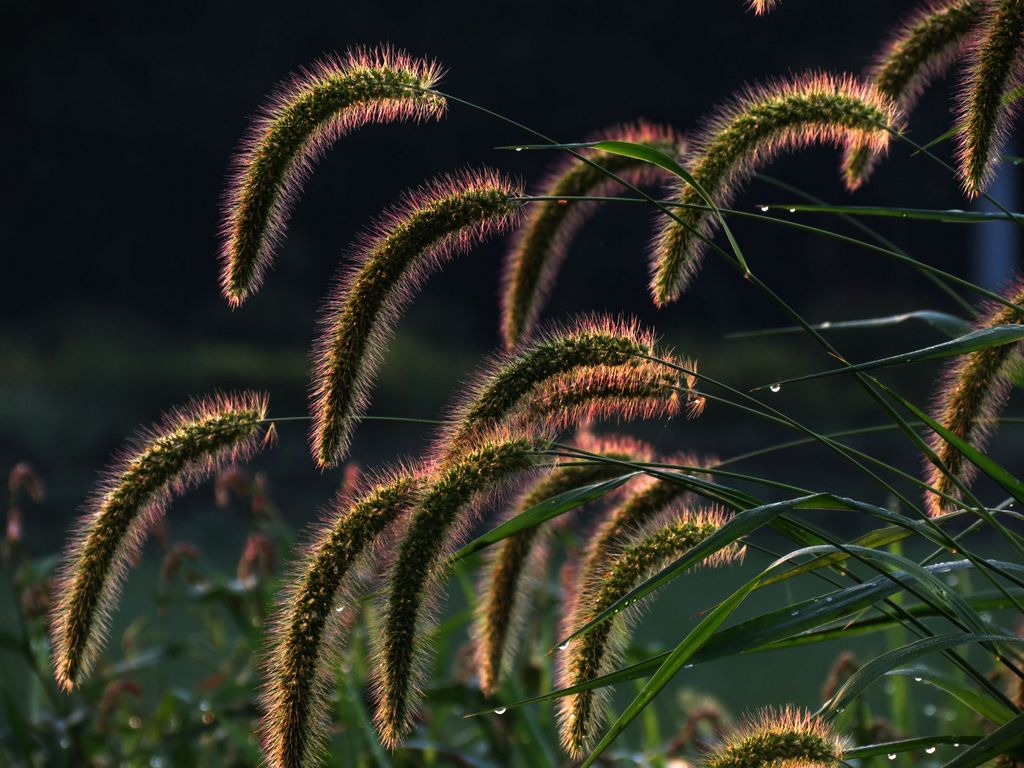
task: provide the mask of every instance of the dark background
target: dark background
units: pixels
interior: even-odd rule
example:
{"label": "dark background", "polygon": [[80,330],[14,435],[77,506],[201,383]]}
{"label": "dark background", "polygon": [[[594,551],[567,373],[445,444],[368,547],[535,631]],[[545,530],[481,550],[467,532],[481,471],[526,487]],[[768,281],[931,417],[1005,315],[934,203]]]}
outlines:
{"label": "dark background", "polygon": [[[31,524],[34,549],[54,549],[101,467],[134,429],[192,395],[245,386],[268,389],[274,416],[304,415],[308,349],[319,302],[347,243],[402,190],[434,174],[483,162],[536,180],[551,157],[493,149],[529,138],[501,122],[457,104],[439,125],[370,127],[344,139],[315,170],[263,291],[236,312],[218,294],[216,250],[219,202],[229,159],[250,115],[278,81],[322,54],[356,44],[388,43],[437,58],[450,70],[442,87],[568,142],[609,124],[642,116],[691,130],[705,112],[745,82],[815,68],[859,72],[908,3],[874,0],[845,3],[787,0],[767,19],[746,13],[740,0],[682,1],[623,3],[217,3],[19,4],[6,10],[5,203],[0,211],[4,279],[0,304],[0,465],[30,460],[46,477],[52,493]],[[829,365],[827,358],[802,336],[735,342],[725,334],[789,322],[733,272],[710,257],[694,288],[670,308],[656,313],[645,292],[650,213],[632,207],[605,210],[576,241],[546,317],[593,309],[633,313],[654,325],[678,351],[700,357],[705,371],[744,388]],[[482,356],[497,345],[497,280],[504,243],[493,243],[463,258],[432,279],[402,323],[374,396],[372,413],[433,418]],[[736,222],[735,230],[757,273],[813,321],[859,318],[922,308],[956,309],[915,272],[862,250],[760,223]],[[767,171],[832,201],[928,207],[967,207],[948,173],[899,145],[866,190],[850,198],[839,185],[835,149],[814,149],[779,161]],[[282,507],[297,524],[309,519],[338,481],[311,468],[302,423],[281,424],[280,448],[263,460]],[[720,407],[711,407],[699,423],[673,423],[650,433],[666,447],[686,447],[726,456],[790,437]],[[772,401],[823,429],[879,422],[882,416],[848,381],[788,388]],[[975,258],[969,226],[881,221],[877,227],[919,258],[970,277]],[[818,452],[793,453],[747,468],[848,491],[849,469]],[[367,424],[360,431],[353,456],[369,465],[421,449],[427,434],[407,426]],[[864,359],[939,340],[932,329],[907,327],[894,331],[837,335],[834,341],[853,359]],[[947,130],[951,107],[951,79],[932,88],[912,118],[913,135],[923,142]],[[930,396],[935,367],[904,372],[894,379],[922,402]],[[920,461],[904,441],[887,438],[873,448],[914,471]],[[790,197],[754,182],[736,203],[739,208]],[[850,231],[834,219],[805,217],[806,222]],[[177,518],[188,522],[197,502],[185,500]]]}

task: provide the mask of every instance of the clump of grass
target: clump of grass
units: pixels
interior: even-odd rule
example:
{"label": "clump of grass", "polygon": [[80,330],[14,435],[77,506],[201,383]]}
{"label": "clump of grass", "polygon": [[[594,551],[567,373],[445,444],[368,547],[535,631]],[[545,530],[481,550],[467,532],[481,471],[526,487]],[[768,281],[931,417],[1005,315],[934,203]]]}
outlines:
{"label": "clump of grass", "polygon": [[[1012,386],[1011,374],[1021,362],[1017,343],[984,349],[954,358],[947,369],[933,408],[933,417],[952,433],[980,450],[984,448],[991,433],[997,416],[1005,404]],[[962,498],[956,481],[968,485],[976,475],[978,469],[953,446],[933,431],[928,438],[929,445],[945,467],[945,471],[930,461],[925,462],[926,481],[938,491],[956,499]],[[1020,324],[1024,318],[1019,310],[992,302],[975,325],[976,329],[1012,324]],[[929,491],[924,495],[929,514],[936,516],[948,511],[954,506],[942,496]],[[1024,304],[1024,281],[1019,279],[1004,295],[1013,304]]]}
{"label": "clump of grass", "polygon": [[[975,31],[984,6],[983,0],[930,0],[916,9],[900,23],[867,72],[867,78],[880,93],[890,98],[907,114],[911,111],[928,85],[947,70],[959,56]],[[845,150],[842,168],[847,187],[853,191],[867,181],[880,158],[864,144],[850,143]]]}
{"label": "clump of grass", "polygon": [[958,131],[957,161],[964,191],[971,197],[979,195],[990,181],[995,163],[1009,127],[1019,110],[1019,99],[1004,103],[1004,95],[1020,85],[1024,79],[1024,0],[990,0],[984,8],[977,36],[967,55],[966,73],[959,98],[957,123]]}
{"label": "clump of grass", "polygon": [[846,745],[823,720],[792,706],[778,711],[771,709],[762,710],[747,718],[743,725],[729,734],[721,746],[706,756],[704,764],[707,768],[776,768],[780,766],[804,766],[808,768],[839,768]]}
{"label": "clump of grass", "polygon": [[416,504],[425,482],[417,472],[402,468],[366,482],[359,489],[342,489],[312,537],[299,556],[297,567],[278,603],[278,612],[270,632],[270,651],[265,664],[262,728],[265,758],[270,768],[303,768],[314,764],[326,739],[325,729],[341,634],[357,617],[358,609],[352,603],[357,594],[359,564],[371,555],[380,536]]}
{"label": "clump of grass", "polygon": [[[531,334],[573,238],[580,227],[599,205],[595,202],[565,199],[530,202],[524,223],[517,233],[506,257],[501,295],[502,309],[502,334],[506,349],[513,350]],[[634,185],[650,185],[667,176],[658,166],[634,158],[591,150],[583,150],[587,157],[602,167],[597,168],[575,157],[567,156],[555,165],[534,192],[535,196],[561,198],[604,195],[617,188],[619,182],[609,176],[601,168]],[[609,128],[588,137],[587,141],[615,140],[647,145],[680,160],[685,152],[686,142],[680,134],[669,126],[639,121]]]}
{"label": "clump of grass", "polygon": [[600,365],[609,368],[635,369],[641,367],[645,358],[656,355],[654,334],[639,327],[637,320],[622,320],[602,315],[586,316],[537,334],[517,352],[505,352],[495,357],[472,382],[448,419],[442,438],[443,449],[454,450],[472,444],[475,436],[483,435],[505,423],[529,401],[534,402],[539,388],[575,371]]}
{"label": "clump of grass", "polygon": [[227,189],[221,233],[221,288],[230,305],[237,306],[258,289],[284,231],[291,206],[314,165],[338,138],[366,124],[441,118],[446,110],[446,99],[431,91],[443,73],[435,62],[414,58],[388,47],[351,50],[342,55],[327,57],[294,75],[291,80],[276,93],[257,115],[233,163],[233,174]]}
{"label": "clump of grass", "polygon": [[522,195],[522,186],[495,171],[484,169],[443,176],[408,194],[379,220],[355,248],[353,264],[344,268],[321,313],[320,336],[315,346],[311,404],[313,422],[310,438],[313,457],[320,467],[334,466],[346,453],[354,427],[368,403],[370,386],[397,318],[427,277],[446,261],[469,250],[488,237],[509,230],[517,220],[522,205],[514,200]]}
{"label": "clump of grass", "polygon": [[[529,606],[528,600],[545,571],[547,548],[556,523],[564,525],[564,515],[551,523],[522,531],[502,541],[490,550],[481,569],[479,597],[474,625],[475,652],[481,689],[488,695],[496,693],[501,677],[511,664]],[[538,504],[561,493],[613,478],[621,474],[625,469],[615,463],[571,463],[557,467],[524,492],[509,510],[505,519],[510,519]],[[650,445],[622,436],[594,437],[585,432],[575,443],[583,451],[616,461],[647,462],[653,457]]]}
{"label": "clump of grass", "polygon": [[171,499],[188,488],[215,475],[221,468],[251,457],[274,433],[264,425],[267,404],[265,395],[250,392],[200,399],[167,414],[162,422],[143,433],[136,444],[117,458],[92,498],[68,549],[55,593],[58,597],[52,616],[54,671],[57,684],[69,692],[88,674],[104,642],[107,624],[128,568],[137,558],[146,535],[156,525]]}
{"label": "clump of grass", "polygon": [[[605,559],[601,572],[584,585],[576,583],[577,599],[571,603],[563,629],[565,634],[570,634],[626,594],[644,579],[718,530],[726,520],[726,515],[717,508],[685,510],[660,524],[649,525],[647,533],[635,534],[633,540]],[[559,688],[575,686],[613,670],[620,663],[629,639],[629,617],[636,616],[636,609],[632,608],[592,628],[589,632],[573,640],[562,650],[565,660],[559,665]],[[602,723],[609,693],[607,687],[579,692],[559,699],[559,727],[562,744],[570,756],[577,759],[586,754],[592,744],[596,730]],[[744,555],[742,547],[733,545],[718,552],[702,564],[712,566],[736,561]]]}
{"label": "clump of grass", "polygon": [[419,685],[427,652],[426,628],[430,604],[444,570],[444,557],[477,515],[483,500],[536,469],[544,444],[535,439],[511,434],[490,440],[474,451],[440,462],[430,474],[428,484],[404,532],[392,565],[388,570],[383,605],[383,625],[375,640],[374,684],[377,702],[374,719],[383,743],[392,749],[412,727],[421,699]]}
{"label": "clump of grass", "polygon": [[[888,148],[891,131],[899,127],[901,116],[895,104],[868,84],[850,76],[815,73],[748,88],[714,114],[692,144],[690,173],[718,207],[728,207],[741,185],[760,168],[782,152],[815,143],[864,146],[879,154]],[[685,207],[678,211],[678,220],[665,218],[656,233],[653,244],[651,292],[657,305],[664,305],[676,299],[696,276],[707,240],[714,234],[718,222],[715,213],[706,209],[704,198],[689,183],[680,183],[677,201]]]}

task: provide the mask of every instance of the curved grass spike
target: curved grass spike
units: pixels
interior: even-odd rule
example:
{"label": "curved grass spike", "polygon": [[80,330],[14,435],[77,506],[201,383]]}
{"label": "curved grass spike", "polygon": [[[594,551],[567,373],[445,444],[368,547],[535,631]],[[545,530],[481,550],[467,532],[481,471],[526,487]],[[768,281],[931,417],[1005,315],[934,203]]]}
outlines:
{"label": "curved grass spike", "polygon": [[401,312],[427,277],[454,256],[464,253],[488,237],[510,229],[517,220],[521,205],[513,200],[522,195],[522,186],[494,171],[485,169],[441,177],[408,194],[380,219],[356,247],[354,264],[343,269],[321,313],[320,336],[315,346],[311,402],[313,421],[310,438],[313,456],[319,466],[328,468],[341,459],[347,450],[355,424],[369,402],[369,389],[392,329]]}
{"label": "curved grass spike", "polygon": [[60,688],[69,692],[89,673],[104,642],[108,622],[127,570],[138,556],[147,533],[158,521],[172,498],[231,464],[250,458],[274,433],[265,426],[266,397],[253,391],[198,400],[168,413],[161,422],[143,433],[137,443],[117,458],[94,494],[68,548],[55,593],[58,597],[52,616],[55,678]]}
{"label": "curved grass spike", "polygon": [[[530,334],[554,283],[569,246],[578,229],[600,204],[593,202],[562,200],[530,202],[527,208],[524,225],[518,230],[505,260],[503,283],[501,294],[502,334],[506,349],[513,350]],[[601,170],[571,156],[565,156],[549,173],[534,194],[538,196],[566,198],[604,195],[619,184]],[[587,141],[614,140],[645,144],[680,160],[685,150],[685,141],[672,127],[639,121],[606,129],[589,137]],[[664,171],[653,164],[621,155],[614,155],[594,150],[585,150],[590,158],[607,170],[636,186],[651,185],[666,177]]]}
{"label": "curved grass spike", "polygon": [[[690,490],[683,484],[666,479],[658,479],[647,476],[644,484],[616,506],[612,507],[587,538],[587,546],[578,571],[579,575],[575,594],[583,595],[587,584],[595,582],[597,574],[605,570],[607,561],[615,550],[638,529],[649,524],[679,505],[690,501],[692,497]],[[706,466],[708,462],[690,454],[679,454],[668,458],[665,462],[681,466]]]}
{"label": "curved grass spike", "polygon": [[776,768],[783,765],[810,768],[839,768],[846,746],[842,738],[836,735],[825,722],[800,709],[788,706],[781,710],[766,709],[748,717],[742,725],[727,736],[723,744],[705,757],[703,765],[707,768]]}
{"label": "curved grass spike", "polygon": [[968,52],[966,72],[958,103],[957,127],[958,132],[957,160],[964,192],[971,197],[979,195],[989,182],[1009,125],[1019,110],[1019,99],[1003,104],[1004,94],[1020,86],[1024,80],[1024,0],[989,0],[984,10],[976,40]]}
{"label": "curved grass spike", "polygon": [[[557,525],[562,524],[567,516],[563,515],[556,521],[520,532],[500,542],[487,553],[481,573],[478,605],[474,624],[475,652],[481,688],[488,697],[496,693],[503,673],[511,665],[528,608],[528,601],[545,569],[547,545]],[[558,467],[523,493],[505,516],[509,519],[558,494],[616,477],[623,472],[623,468],[614,464],[592,463]],[[653,452],[647,444],[622,436],[598,437],[585,434],[574,442],[583,450],[620,461],[645,462],[652,460]]]}
{"label": "curved grass spike", "polygon": [[[998,414],[1004,406],[1012,387],[1011,374],[1021,361],[1017,343],[989,348],[954,358],[947,370],[932,410],[933,417],[952,433],[983,451]],[[977,468],[943,438],[933,432],[927,438],[930,446],[948,470],[948,475],[929,461],[924,462],[927,484],[954,498],[961,496],[953,477],[967,486],[976,476]],[[978,329],[1024,322],[1024,314],[1004,305],[992,303],[974,326]],[[949,511],[955,506],[936,493],[926,492],[925,501],[929,512],[933,517]],[[1004,295],[1010,302],[1024,305],[1024,280],[1019,279]]]}
{"label": "curved grass spike", "polygon": [[270,633],[270,651],[265,663],[262,730],[265,758],[269,768],[304,768],[315,764],[326,740],[325,730],[339,647],[339,636],[355,618],[357,611],[344,609],[358,595],[358,572],[362,562],[372,554],[375,541],[413,507],[423,489],[424,479],[411,470],[398,469],[364,485],[359,491],[342,489],[298,560],[298,566],[278,603],[278,611]]}
{"label": "curved grass spike", "polygon": [[366,124],[411,120],[439,119],[445,113],[446,100],[431,91],[443,73],[435,62],[414,58],[385,46],[373,49],[358,49],[326,58],[299,72],[271,98],[254,120],[232,165],[232,177],[226,190],[221,237],[221,289],[231,306],[238,306],[259,287],[284,231],[292,204],[315,164],[337,139]]}
{"label": "curved grass spike", "polygon": [[383,743],[393,749],[412,727],[421,696],[418,688],[422,668],[428,654],[425,635],[430,603],[445,571],[444,559],[453,544],[462,538],[464,529],[474,520],[484,497],[494,494],[536,468],[545,444],[531,438],[507,434],[489,441],[474,451],[440,462],[431,475],[429,484],[415,508],[388,572],[382,609],[382,628],[375,638],[374,684],[377,701],[374,719]]}
{"label": "curved grass spike", "polygon": [[457,450],[471,442],[472,438],[500,426],[543,383],[576,370],[597,365],[637,368],[643,363],[643,357],[656,355],[654,334],[640,328],[637,320],[622,320],[602,315],[586,316],[537,334],[518,351],[500,354],[492,360],[468,387],[461,403],[455,407],[441,438],[442,450]]}
{"label": "curved grass spike", "polygon": [[[879,92],[893,100],[906,113],[910,112],[927,86],[946,71],[960,55],[976,29],[984,7],[982,0],[930,0],[915,10],[900,24],[876,58],[866,76]],[[853,143],[846,145],[842,167],[846,185],[852,192],[867,181],[879,159],[878,155],[862,144]]]}
{"label": "curved grass spike", "polygon": [[[644,361],[636,367],[612,366],[591,366],[557,376],[537,386],[528,399],[507,419],[506,424],[515,429],[557,434],[576,424],[609,420],[628,421],[676,417],[683,409],[683,400],[680,396],[680,390],[686,393],[687,414],[692,417],[700,414],[704,399],[690,390],[689,377],[681,377],[658,362]],[[680,365],[693,367],[693,363],[684,362]]]}
{"label": "curved grass spike", "polygon": [[[572,604],[563,628],[568,635],[616,601],[660,568],[698,544],[720,528],[726,522],[726,516],[719,509],[711,508],[706,510],[686,511],[659,525],[648,526],[648,532],[635,535],[634,539],[606,561],[602,570],[586,587],[585,592]],[[561,651],[565,660],[559,667],[558,688],[577,685],[612,671],[620,663],[629,639],[629,623],[636,618],[636,609],[632,608],[576,639]],[[559,699],[558,721],[562,745],[571,757],[578,760],[588,752],[604,718],[609,689],[602,688],[585,691]],[[703,564],[713,566],[742,559],[743,548],[732,545],[717,553]]]}
{"label": "curved grass spike", "polygon": [[[872,87],[849,76],[816,73],[747,88],[730,103],[715,112],[693,144],[689,169],[694,179],[720,208],[730,205],[740,185],[781,152],[817,143],[862,144],[878,154],[884,151],[890,142],[890,131],[900,127],[898,107]],[[659,225],[652,248],[652,273],[651,292],[660,307],[678,298],[697,273],[705,244],[698,235],[710,239],[717,227],[715,212],[703,209],[704,199],[691,185],[680,182],[678,203],[699,207],[679,209],[679,221],[666,218]]]}

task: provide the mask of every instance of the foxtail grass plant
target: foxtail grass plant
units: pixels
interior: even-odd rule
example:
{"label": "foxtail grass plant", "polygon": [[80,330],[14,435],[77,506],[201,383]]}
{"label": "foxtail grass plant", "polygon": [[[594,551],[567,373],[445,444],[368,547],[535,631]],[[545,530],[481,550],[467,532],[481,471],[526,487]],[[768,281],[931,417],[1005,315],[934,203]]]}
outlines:
{"label": "foxtail grass plant", "polygon": [[221,238],[221,288],[230,305],[238,306],[259,288],[283,234],[291,208],[316,163],[339,138],[366,124],[437,119],[445,114],[446,101],[431,90],[443,75],[437,62],[414,58],[387,46],[370,49],[355,49],[338,56],[329,56],[298,72],[270,98],[253,122],[232,165],[232,172],[225,199]]}
{"label": "foxtail grass plant", "polygon": [[[568,636],[600,612],[608,608],[646,578],[720,529],[728,518],[720,509],[684,509],[633,529],[629,541],[605,558],[602,572],[590,575],[581,574],[576,583],[576,599],[570,603],[563,626],[563,635]],[[633,606],[560,648],[559,687],[566,688],[582,684],[601,675],[614,671],[621,662],[628,641],[629,625],[639,606]],[[562,745],[571,757],[578,759],[586,755],[605,716],[609,691],[603,688],[575,693],[560,700],[558,715]],[[739,561],[743,555],[743,546],[731,545],[703,561],[703,565],[711,567]]]}
{"label": "foxtail grass plant", "polygon": [[344,266],[321,313],[320,336],[315,346],[311,406],[313,418],[310,440],[314,459],[321,468],[335,465],[346,454],[355,425],[367,407],[371,384],[398,317],[427,277],[453,257],[466,252],[487,238],[508,230],[517,220],[521,206],[515,199],[523,194],[521,185],[494,171],[485,168],[442,177],[406,195],[375,224],[353,249],[353,264]]}
{"label": "foxtail grass plant", "polygon": [[981,194],[991,180],[994,166],[1010,125],[1019,111],[1019,99],[1005,101],[1004,96],[1022,84],[1024,76],[1024,0],[989,0],[984,9],[976,39],[967,54],[966,71],[959,98],[957,119],[958,133],[957,160],[964,191],[971,197]]}
{"label": "foxtail grass plant", "polygon": [[[606,142],[558,142],[484,106],[438,91],[439,66],[383,47],[328,58],[300,72],[258,115],[236,161],[223,219],[221,288],[233,307],[257,291],[283,235],[290,206],[315,163],[336,139],[363,124],[441,118],[449,104],[486,114],[538,141],[526,147],[568,153],[529,197],[517,180],[490,169],[453,172],[407,193],[357,240],[320,310],[308,415],[269,417],[265,395],[249,392],[208,398],[171,413],[114,462],[76,527],[57,578],[27,554],[35,505],[45,503],[31,470],[15,466],[0,555],[19,621],[0,629],[0,649],[23,661],[35,681],[27,717],[4,689],[0,764],[216,763],[257,761],[251,737],[258,676],[262,759],[269,768],[306,768],[331,763],[396,763],[556,765],[555,743],[586,768],[625,756],[722,768],[828,767],[920,758],[955,768],[1019,762],[1024,664],[1014,627],[1024,613],[1019,467],[999,463],[986,444],[991,432],[1021,422],[1003,409],[1019,375],[1024,282],[1000,295],[909,255],[861,220],[869,215],[954,225],[1020,222],[1021,216],[991,198],[999,213],[823,204],[774,206],[845,217],[864,241],[792,218],[730,208],[746,181],[782,153],[824,143],[843,149],[846,186],[858,187],[894,141],[948,174],[951,195],[982,193],[999,156],[1020,99],[1024,0],[928,0],[900,24],[864,78],[812,73],[744,89],[704,121],[690,148],[672,128],[638,121],[593,135]],[[773,369],[774,386],[759,379],[763,367],[789,365],[784,338],[751,357],[697,337],[707,367],[673,353],[652,328],[611,314],[585,315],[538,330],[537,320],[575,231],[599,205],[650,205],[659,216],[649,288],[660,307],[682,295],[710,247],[742,276],[742,289],[764,299],[828,356],[825,370],[803,376]],[[371,389],[400,315],[429,276],[485,241],[516,232],[506,254],[496,351],[439,419],[368,415]],[[753,269],[728,222],[734,218],[889,257],[930,276],[966,315],[924,311],[853,322],[810,322],[791,304]],[[287,526],[268,495],[266,476],[239,468],[288,422],[307,422],[314,467],[327,473],[345,457],[358,424],[426,422],[436,427],[421,455],[387,469],[337,470],[337,494],[297,550],[276,596],[272,561],[290,545]],[[661,695],[684,667],[699,663],[719,671],[736,658],[847,640],[884,632],[888,642],[857,647],[862,664],[837,666],[822,710],[760,708],[739,730],[705,692],[685,693],[680,740],[667,741],[658,731],[674,701]],[[198,547],[158,524],[174,496],[213,477],[217,515],[245,504],[251,512],[228,577],[211,573]],[[630,638],[638,606],[679,576],[693,586],[699,566],[739,567],[744,554],[767,558],[727,593],[728,578],[700,582],[699,606],[676,607],[685,630],[666,648],[649,652]],[[97,664],[120,588],[149,534],[161,549],[158,627],[136,622],[121,637],[125,664]],[[850,376],[886,419],[826,433],[786,412],[787,400],[768,393]],[[903,118],[929,83],[960,58],[968,65],[955,127],[924,147],[903,132]],[[832,331],[880,333],[910,320],[944,336],[937,344],[853,364]],[[796,440],[763,446],[757,426],[743,430],[744,452],[718,461],[726,421],[692,433],[677,421],[700,414],[706,403],[800,435]],[[930,412],[887,376],[892,366],[945,365],[947,373]],[[902,674],[927,677],[942,704],[947,735],[915,733],[918,690],[901,684]],[[168,692],[164,659],[204,661],[201,693]],[[582,424],[649,420],[650,444],[625,434],[595,438]],[[204,629],[179,642],[167,612],[172,604],[200,614]],[[559,611],[538,595],[550,553],[561,567]],[[454,573],[467,608],[440,621],[440,603]],[[636,685],[629,705],[606,727],[612,685]],[[796,450],[782,477],[757,471],[759,460]],[[796,602],[773,588],[781,584],[828,589]],[[896,688],[892,697],[855,701],[884,676]],[[846,486],[843,468],[870,485],[861,501]],[[536,717],[529,705],[553,701],[557,721]],[[500,722],[472,715],[476,707],[516,713]],[[556,630],[568,639],[560,652],[541,655]],[[841,402],[827,399],[830,423],[847,413]],[[887,436],[885,458],[875,454],[869,435]],[[777,180],[773,187],[811,201],[811,195]],[[502,510],[495,524],[477,525],[490,506]],[[752,0],[745,6],[762,15],[777,3]],[[219,608],[238,625],[236,636],[222,628]],[[957,168],[941,158],[954,137]],[[668,199],[648,188],[669,178]],[[837,463],[818,471],[820,448]],[[617,754],[608,750],[618,738],[634,740]],[[712,240],[721,226],[732,253]]]}
{"label": "foxtail grass plant", "polygon": [[[481,689],[489,696],[497,693],[501,678],[510,669],[538,582],[545,575],[548,547],[556,524],[565,525],[565,515],[548,524],[527,529],[502,541],[488,553],[480,575],[479,600],[474,624],[475,654]],[[654,456],[650,446],[634,439],[617,435],[598,437],[585,433],[574,441],[574,446],[587,453],[614,460],[612,463],[573,462],[557,467],[526,490],[509,509],[506,519],[510,519],[538,504],[559,494],[616,477],[624,471],[618,462],[649,462]]]}
{"label": "foxtail grass plant", "polygon": [[[898,25],[868,71],[866,77],[881,94],[893,100],[905,114],[909,114],[931,82],[944,74],[968,45],[979,24],[984,7],[983,0],[929,0],[918,7]],[[854,191],[868,180],[879,158],[866,144],[849,143],[844,150],[843,172],[847,187]]]}
{"label": "foxtail grass plant", "polygon": [[884,153],[890,142],[890,131],[900,128],[901,116],[896,104],[868,84],[846,75],[814,73],[747,88],[711,116],[691,144],[689,171],[700,190],[688,181],[679,182],[677,201],[683,207],[674,218],[666,218],[659,224],[652,247],[652,277],[650,287],[655,303],[662,306],[676,300],[696,277],[707,240],[715,233],[717,218],[705,203],[705,195],[720,208],[728,207],[745,181],[780,153],[820,142],[842,146],[861,145],[876,153]]}
{"label": "foxtail grass plant", "polygon": [[322,754],[335,666],[340,654],[340,634],[358,618],[359,564],[371,557],[386,530],[397,523],[416,503],[424,487],[424,477],[414,470],[402,468],[352,488],[343,488],[299,557],[290,582],[280,597],[278,614],[270,633],[270,652],[265,663],[262,731],[267,764],[273,768],[299,768],[317,764],[316,758]]}
{"label": "foxtail grass plant", "polygon": [[780,710],[767,709],[748,716],[742,726],[729,734],[722,745],[707,755],[704,762],[705,768],[775,768],[783,766],[802,766],[806,768],[838,768],[842,765],[845,746],[843,739],[835,734],[828,725],[820,719],[802,710],[788,706]]}
{"label": "foxtail grass plant", "polygon": [[[661,180],[668,181],[669,175],[657,166],[633,157],[590,150],[584,155],[599,167],[570,156],[555,164],[533,194],[541,199],[528,205],[524,223],[517,231],[505,260],[501,300],[502,334],[506,349],[514,350],[531,334],[575,234],[587,218],[596,211],[598,203],[570,198],[604,195],[616,191],[621,179],[638,186],[651,185]],[[587,138],[588,142],[611,140],[640,144],[658,150],[671,157],[682,160],[687,142],[672,127],[641,121],[605,129]]]}
{"label": "foxtail grass plant", "polygon": [[[954,435],[978,449],[984,449],[1012,388],[1012,374],[1019,369],[1021,360],[1016,343],[976,351],[956,358],[948,366],[933,407],[933,418]],[[928,442],[942,466],[930,460],[925,461],[926,482],[935,490],[926,493],[925,501],[931,515],[936,516],[952,510],[962,498],[960,484],[969,485],[977,473],[977,467],[941,435],[931,431]],[[1024,310],[992,303],[975,323],[978,330],[1004,325],[1024,323]],[[1018,278],[1004,295],[1011,304],[1024,305],[1024,281]]]}
{"label": "foxtail grass plant", "polygon": [[273,434],[265,424],[267,398],[259,393],[245,392],[198,400],[168,413],[162,422],[142,433],[138,441],[115,460],[100,484],[80,521],[64,559],[52,619],[54,668],[57,684],[69,692],[89,674],[104,643],[106,628],[128,568],[137,559],[146,535],[158,523],[171,499],[188,488],[215,475],[221,468],[250,458]]}

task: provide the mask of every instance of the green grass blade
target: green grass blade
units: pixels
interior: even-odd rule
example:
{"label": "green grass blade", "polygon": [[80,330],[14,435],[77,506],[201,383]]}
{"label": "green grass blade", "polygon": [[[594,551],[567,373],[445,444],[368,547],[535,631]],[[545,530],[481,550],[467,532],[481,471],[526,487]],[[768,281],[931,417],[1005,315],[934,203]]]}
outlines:
{"label": "green grass blade", "polygon": [[947,693],[975,712],[997,725],[1002,725],[1010,721],[1017,714],[1002,703],[983,695],[973,688],[969,687],[962,681],[924,666],[917,666],[909,668],[889,670],[885,675],[911,678],[917,682],[930,685]]}
{"label": "green grass blade", "polygon": [[[970,321],[952,314],[931,310],[919,310],[884,317],[842,321],[828,321],[811,325],[816,330],[822,331],[874,329],[894,326],[911,321],[923,322],[951,338],[957,337],[969,332],[971,325]],[[779,335],[802,333],[803,329],[798,326],[784,326],[729,334],[724,338],[731,339],[756,338]]]}
{"label": "green grass blade", "polygon": [[946,763],[942,768],[974,768],[1003,753],[1024,743],[1024,714],[1016,716],[1013,720],[978,742],[954,759]]}

